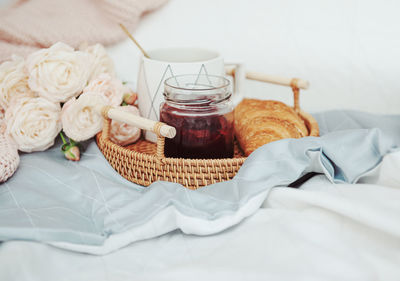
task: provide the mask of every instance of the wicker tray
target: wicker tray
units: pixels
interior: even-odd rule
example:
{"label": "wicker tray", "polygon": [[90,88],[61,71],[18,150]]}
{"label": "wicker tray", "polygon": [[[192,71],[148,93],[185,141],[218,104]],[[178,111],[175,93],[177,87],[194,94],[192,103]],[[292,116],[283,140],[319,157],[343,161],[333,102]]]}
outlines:
{"label": "wicker tray", "polygon": [[[109,137],[111,120],[106,118],[103,129],[96,137],[97,143],[101,151],[114,169],[125,178],[130,181],[144,186],[148,186],[156,181],[166,181],[179,183],[190,189],[196,189],[211,184],[232,179],[238,171],[246,158],[237,143],[235,143],[235,153],[234,158],[224,159],[196,159],[166,158],[164,155],[164,144],[165,140],[160,133],[160,121],[151,130],[156,133],[158,137],[157,144],[141,139],[135,144],[125,147],[120,146],[112,142]],[[291,84],[294,94],[294,108],[305,122],[308,129],[308,136],[318,136],[319,132],[318,125],[315,119],[309,114],[300,110],[299,105],[299,88],[294,85],[292,80]]]}

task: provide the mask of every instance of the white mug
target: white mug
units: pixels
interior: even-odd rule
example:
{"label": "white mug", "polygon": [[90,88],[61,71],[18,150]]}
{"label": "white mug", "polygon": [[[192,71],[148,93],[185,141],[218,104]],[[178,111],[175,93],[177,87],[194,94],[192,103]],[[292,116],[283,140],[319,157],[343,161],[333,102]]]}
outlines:
{"label": "white mug", "polygon": [[[148,51],[149,58],[143,57],[140,66],[137,88],[138,96],[138,103],[140,112],[143,117],[157,121],[159,120],[159,114],[160,106],[164,99],[163,93],[164,89],[164,81],[173,76],[187,74],[199,74],[225,76],[225,66],[222,56],[218,53],[211,50],[196,48],[166,48]],[[234,92],[232,100],[235,106],[239,103],[243,95],[242,88],[244,77],[243,64],[231,64],[236,66],[234,81]],[[154,142],[158,139],[153,132],[145,131],[145,139]]]}

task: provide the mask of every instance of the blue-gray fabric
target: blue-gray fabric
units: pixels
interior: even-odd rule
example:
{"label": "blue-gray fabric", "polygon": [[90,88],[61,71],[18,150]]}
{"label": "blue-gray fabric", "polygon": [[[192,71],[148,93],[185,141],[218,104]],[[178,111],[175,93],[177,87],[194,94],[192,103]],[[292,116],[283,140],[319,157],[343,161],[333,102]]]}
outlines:
{"label": "blue-gray fabric", "polygon": [[135,226],[139,226],[171,204],[187,216],[212,220],[236,211],[251,198],[276,186],[287,185],[309,172],[323,172],[335,182],[346,182],[353,183],[362,175],[376,166],[385,154],[396,149],[400,142],[400,115],[392,116],[374,115],[360,112],[338,111],[314,114],[319,124],[322,137],[311,137],[300,139],[287,139],[265,145],[253,153],[246,161],[235,178],[230,181],[216,184],[194,191],[188,190],[177,184],[166,182],[157,182],[145,189],[126,180],[113,170],[97,147],[94,141],[89,142],[80,162],[66,161],[60,152],[59,143],[45,152],[21,155],[21,164],[15,175],[0,187],[0,240],[32,240],[48,242],[52,241],[91,245],[101,245],[109,235],[123,232]]}

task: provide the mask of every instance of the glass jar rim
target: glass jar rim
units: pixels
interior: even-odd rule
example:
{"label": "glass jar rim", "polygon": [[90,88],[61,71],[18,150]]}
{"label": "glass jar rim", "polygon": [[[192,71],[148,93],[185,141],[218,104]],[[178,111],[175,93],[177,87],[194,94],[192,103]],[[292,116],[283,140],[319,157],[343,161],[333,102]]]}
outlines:
{"label": "glass jar rim", "polygon": [[[177,103],[186,103],[184,104],[192,103],[198,105],[204,103],[218,103],[229,99],[231,95],[230,87],[231,83],[228,79],[222,76],[198,74],[184,74],[170,77],[164,81],[164,96],[166,101]],[[187,86],[180,85],[179,81],[185,85]]]}
{"label": "glass jar rim", "polygon": [[[230,81],[226,78],[222,76],[203,74],[182,74],[184,75],[179,75],[173,76],[169,78],[164,81],[164,85],[171,88],[179,90],[198,91],[202,91],[213,90],[222,89],[230,86]],[[219,86],[215,86],[211,88],[210,87],[206,88],[190,88],[179,86],[175,86],[170,82],[173,81],[177,81],[177,79],[183,77],[204,77],[221,79],[224,83],[223,84]]]}

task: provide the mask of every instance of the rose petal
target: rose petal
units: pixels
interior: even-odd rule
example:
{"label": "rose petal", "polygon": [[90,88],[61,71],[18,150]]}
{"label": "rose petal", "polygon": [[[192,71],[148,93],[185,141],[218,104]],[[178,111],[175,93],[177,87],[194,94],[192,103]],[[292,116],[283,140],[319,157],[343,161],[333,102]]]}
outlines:
{"label": "rose petal", "polygon": [[15,100],[11,103],[5,114],[5,119],[7,123],[6,133],[12,137],[17,144],[20,151],[28,152],[39,151],[43,151],[53,145],[56,137],[61,129],[61,124],[60,119],[61,109],[60,105],[51,102],[41,97],[32,98],[28,97],[24,97]]}
{"label": "rose petal", "polygon": [[[112,141],[117,144],[124,146],[135,142],[140,138],[141,130],[138,128],[119,121],[112,120],[111,124],[110,137],[111,141]],[[129,105],[127,106],[122,106],[118,108],[122,110],[131,113],[135,115],[139,115],[139,110],[134,106]]]}
{"label": "rose petal", "polygon": [[106,73],[113,77],[115,76],[115,71],[114,64],[112,60],[108,55],[104,47],[100,44],[96,44],[91,46],[83,45],[80,48],[80,50],[88,53],[92,56],[93,60],[92,65],[92,69],[90,79],[91,80],[98,78],[99,74]]}
{"label": "rose petal", "polygon": [[25,62],[23,58],[17,56],[13,56],[11,61],[7,61],[0,65],[0,106],[5,109],[8,108],[9,104],[13,98],[17,98],[25,96],[35,97],[37,95],[28,87],[28,75],[25,69]]}
{"label": "rose petal", "polygon": [[92,60],[91,56],[87,53],[79,51],[75,51],[69,46],[63,43],[57,43],[49,48],[40,50],[32,54],[27,58],[26,65],[29,76],[28,83],[31,89],[36,92],[42,97],[54,102],[64,102],[71,98],[80,94],[86,85],[91,74],[91,66]]}
{"label": "rose petal", "polygon": [[88,93],[100,95],[106,98],[108,105],[118,106],[122,103],[124,94],[130,91],[125,87],[119,79],[111,77],[109,74],[104,73],[99,75],[97,79],[92,80],[88,85],[83,91],[83,93]]}
{"label": "rose petal", "polygon": [[98,104],[106,104],[105,98],[99,95],[95,94],[87,93],[83,93],[78,99],[72,98],[68,102],[64,104],[62,111],[61,117],[63,129],[66,135],[70,138],[76,141],[82,141],[87,140],[91,138],[101,131],[103,124],[103,117],[94,110],[93,105]]}

